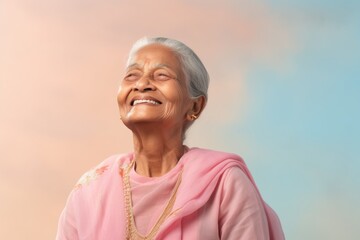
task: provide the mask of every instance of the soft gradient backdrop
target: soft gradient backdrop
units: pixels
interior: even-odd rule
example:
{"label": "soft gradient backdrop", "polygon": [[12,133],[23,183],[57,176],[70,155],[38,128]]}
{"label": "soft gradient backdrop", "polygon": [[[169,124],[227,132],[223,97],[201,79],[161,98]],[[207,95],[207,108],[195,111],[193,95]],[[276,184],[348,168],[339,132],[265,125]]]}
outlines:
{"label": "soft gradient backdrop", "polygon": [[130,132],[120,123],[115,99],[127,52],[134,41],[143,36],[165,36],[181,40],[194,49],[205,63],[211,76],[210,100],[204,113],[188,134],[187,144],[237,153],[245,158],[264,197],[280,216],[287,239],[300,240],[317,240],[360,239],[360,160],[360,107],[360,46],[360,6],[358,1],[306,0],[285,1],[281,0],[208,1],[204,0],[171,1],[59,0],[0,0],[0,235],[0,239],[26,239],[43,240],[54,239],[59,215],[70,191],[81,174],[112,154],[131,151],[132,143]]}

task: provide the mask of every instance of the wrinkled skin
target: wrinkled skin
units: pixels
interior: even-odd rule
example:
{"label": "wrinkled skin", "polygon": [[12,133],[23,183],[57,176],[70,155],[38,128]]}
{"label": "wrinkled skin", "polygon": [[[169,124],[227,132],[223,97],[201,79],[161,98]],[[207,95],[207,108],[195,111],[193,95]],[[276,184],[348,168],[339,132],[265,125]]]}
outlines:
{"label": "wrinkled skin", "polygon": [[152,44],[141,48],[132,58],[129,65],[126,70],[125,76],[121,82],[117,97],[121,119],[126,126],[133,132],[134,156],[136,164],[135,169],[138,174],[151,177],[160,176],[172,169],[183,154],[185,150],[183,143],[185,129],[189,122],[194,121],[191,115],[199,116],[205,105],[205,97],[190,98],[186,83],[179,60],[175,53],[167,47],[156,44]]}
{"label": "wrinkled skin", "polygon": [[[139,127],[141,123],[156,123],[156,127],[164,128],[175,127],[182,129],[187,119],[187,114],[191,112],[193,104],[187,90],[186,83],[181,70],[181,66],[176,55],[169,49],[160,45],[149,45],[139,50],[126,70],[125,76],[121,83],[118,94],[118,101],[121,117],[125,125],[131,129],[138,124]],[[145,102],[133,106],[134,99],[154,99],[158,104],[154,104]]]}

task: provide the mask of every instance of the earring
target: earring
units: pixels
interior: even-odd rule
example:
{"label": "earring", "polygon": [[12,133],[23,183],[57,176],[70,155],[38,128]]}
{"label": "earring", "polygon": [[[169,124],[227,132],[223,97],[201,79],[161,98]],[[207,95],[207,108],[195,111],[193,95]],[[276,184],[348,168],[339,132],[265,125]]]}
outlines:
{"label": "earring", "polygon": [[195,120],[199,117],[197,115],[193,114],[190,116],[191,120]]}

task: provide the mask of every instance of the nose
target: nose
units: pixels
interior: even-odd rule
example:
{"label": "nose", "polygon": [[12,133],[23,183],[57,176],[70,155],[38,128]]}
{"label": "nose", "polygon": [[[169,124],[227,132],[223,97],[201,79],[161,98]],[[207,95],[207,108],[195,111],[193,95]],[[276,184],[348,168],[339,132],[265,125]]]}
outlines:
{"label": "nose", "polygon": [[136,91],[144,92],[147,91],[151,91],[155,90],[155,86],[152,83],[148,76],[143,76],[139,79],[138,79],[134,85],[133,89]]}

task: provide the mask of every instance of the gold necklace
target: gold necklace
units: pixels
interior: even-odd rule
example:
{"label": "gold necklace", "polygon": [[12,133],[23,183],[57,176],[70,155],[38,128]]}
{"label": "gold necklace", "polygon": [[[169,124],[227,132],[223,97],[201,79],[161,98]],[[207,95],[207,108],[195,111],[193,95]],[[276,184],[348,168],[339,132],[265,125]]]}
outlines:
{"label": "gold necklace", "polygon": [[154,238],[158,231],[160,227],[166,219],[170,214],[176,199],[176,195],[181,181],[182,170],[180,172],[170,197],[162,213],[150,231],[146,236],[141,235],[137,230],[135,223],[133,211],[131,193],[131,189],[129,175],[130,170],[133,166],[135,161],[132,161],[126,168],[126,166],[121,170],[123,178],[124,198],[125,203],[126,221],[126,240],[150,240]]}

